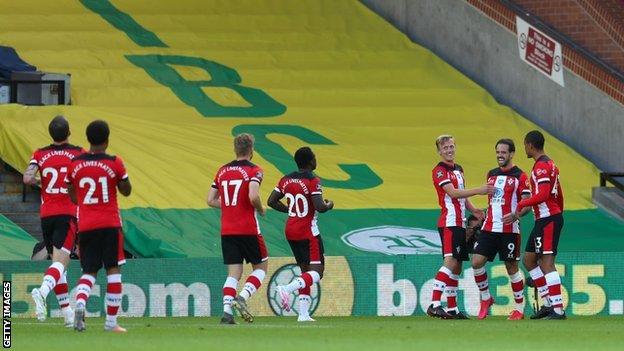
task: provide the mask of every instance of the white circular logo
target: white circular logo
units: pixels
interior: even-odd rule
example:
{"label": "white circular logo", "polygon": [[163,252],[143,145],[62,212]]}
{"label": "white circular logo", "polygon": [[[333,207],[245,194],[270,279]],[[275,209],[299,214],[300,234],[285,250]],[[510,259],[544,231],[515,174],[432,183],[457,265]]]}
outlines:
{"label": "white circular logo", "polygon": [[362,251],[377,252],[389,255],[439,254],[441,249],[441,244],[438,231],[436,231],[419,228],[396,226],[381,226],[377,227],[365,228],[352,231],[343,235],[342,239],[346,244]]}

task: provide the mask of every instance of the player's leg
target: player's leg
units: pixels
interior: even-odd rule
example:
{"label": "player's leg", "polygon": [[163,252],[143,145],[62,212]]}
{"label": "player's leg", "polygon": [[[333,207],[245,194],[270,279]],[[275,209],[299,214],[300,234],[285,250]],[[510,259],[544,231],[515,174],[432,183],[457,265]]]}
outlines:
{"label": "player's leg", "polygon": [[221,324],[236,324],[233,317],[232,303],[237,294],[237,286],[243,271],[243,258],[236,244],[236,238],[233,236],[221,236],[223,261],[227,268],[227,277],[223,286],[223,316],[221,320]]}
{"label": "player's leg", "polygon": [[462,272],[462,263],[465,261],[469,261],[468,251],[466,245],[466,235],[465,228],[459,227],[452,227],[453,257],[452,262],[449,257],[445,257],[445,266],[447,263],[447,259],[449,259],[447,268],[451,269],[452,273],[444,291],[447,298],[447,312],[451,315],[451,319],[469,319],[464,313],[460,311],[457,305],[457,298],[459,278]]}
{"label": "player's leg", "polygon": [[524,294],[524,278],[522,273],[519,269],[520,249],[521,241],[520,234],[503,234],[499,249],[499,256],[501,260],[505,262],[505,266],[509,277],[515,303],[515,307],[508,319],[511,320],[520,320],[524,318],[524,309],[525,305]]}
{"label": "player's leg", "polygon": [[[315,321],[310,315],[310,309],[312,301],[311,296],[311,288],[315,283],[319,283],[323,276],[324,270],[324,262],[320,264],[301,265],[302,274],[298,279],[302,280],[305,286],[298,290],[299,294],[298,299],[298,322],[311,322]],[[301,286],[301,280],[297,283]]]}
{"label": "player's leg", "polygon": [[298,321],[305,322],[310,321],[314,321],[309,314],[309,309],[311,305],[311,299],[310,295],[311,287],[322,279],[324,272],[324,248],[322,240],[320,236],[316,236],[309,239],[303,240],[288,240],[296,260],[300,267],[302,274],[294,279],[287,285],[277,287],[277,292],[280,296],[283,307],[288,310],[290,307],[290,294],[297,290],[299,291],[298,304],[299,302],[299,316]]}
{"label": "player's leg", "polygon": [[510,281],[515,303],[515,307],[508,318],[510,320],[519,320],[524,319],[524,309],[525,305],[524,294],[524,281],[522,272],[519,270],[519,266],[517,261],[506,261],[505,265]]}
{"label": "player's leg", "polygon": [[98,231],[81,232],[78,241],[79,242],[80,260],[81,268],[83,273],[79,280],[77,285],[76,304],[74,322],[74,329],[78,331],[84,331],[86,327],[85,319],[87,303],[90,295],[91,290],[96,280],[97,272],[102,266],[103,255],[102,252],[103,240],[102,233]]}
{"label": "player's leg", "polygon": [[[488,257],[481,254],[474,253],[472,257],[472,264],[474,279],[477,286],[480,292],[480,307],[478,317],[478,319],[484,319],[487,317],[490,306],[493,304],[493,299],[490,293],[489,288],[488,276],[485,267]],[[480,243],[477,248],[482,245]]]}
{"label": "player's leg", "polygon": [[475,245],[472,258],[472,264],[474,279],[477,286],[480,292],[480,307],[478,317],[480,319],[486,318],[489,312],[489,308],[494,304],[494,300],[490,294],[488,277],[485,265],[487,261],[492,261],[498,251],[497,249],[500,238],[500,233],[482,232]]}
{"label": "player's leg", "polygon": [[531,319],[540,319],[549,314],[552,310],[548,290],[548,286],[544,274],[539,265],[539,262],[543,246],[542,237],[543,222],[541,219],[536,221],[535,225],[527,241],[525,252],[523,259],[523,263],[538,291],[538,293],[542,300],[542,306],[536,314],[531,317]]}
{"label": "player's leg", "polygon": [[325,262],[324,255],[324,247],[322,239],[319,235],[308,240],[308,251],[309,263],[308,267],[302,267],[302,274],[300,278],[305,284],[305,286],[299,290],[298,304],[299,310],[298,322],[311,322],[316,321],[310,317],[310,309],[312,301],[311,296],[311,289],[314,284],[320,283],[324,273],[324,266]]}
{"label": "player's leg", "polygon": [[560,233],[563,225],[563,218],[561,214],[550,217],[548,223],[544,226],[542,234],[542,255],[540,259],[540,267],[544,274],[547,286],[550,303],[553,308],[553,312],[545,319],[565,319],[565,314],[563,310],[563,301],[561,291],[561,280],[555,265],[555,261]]}
{"label": "player's leg", "polygon": [[[63,263],[53,259],[52,263],[47,269],[45,273],[40,287],[32,289],[31,294],[32,298],[35,304],[36,311],[35,312],[36,316],[39,321],[44,321],[47,316],[47,308],[46,299],[50,291],[52,291],[63,275],[65,266]],[[41,219],[41,224],[44,242],[49,255],[51,255],[54,259],[54,249],[58,241],[58,235],[55,239],[55,231],[56,217],[47,217]]]}
{"label": "player's leg", "polygon": [[244,254],[246,261],[252,264],[252,271],[246,280],[242,290],[240,291],[239,295],[244,301],[248,301],[260,288],[268,270],[268,252],[267,252],[263,237],[259,236],[253,236],[248,238]]}
{"label": "player's leg", "polygon": [[247,302],[260,288],[268,270],[268,252],[262,236],[258,235],[251,235],[249,236],[240,237],[238,243],[242,257],[248,262],[252,264],[252,272],[247,278],[243,287],[238,296],[232,301],[232,305],[239,313],[244,320],[249,323],[253,322],[253,316],[250,312],[247,306]]}
{"label": "player's leg", "polygon": [[126,329],[119,326],[117,320],[117,316],[120,305],[121,307],[122,295],[122,274],[119,266],[115,266],[107,268],[107,276],[106,305],[106,311],[105,330],[115,332],[126,332]]}
{"label": "player's leg", "polygon": [[107,331],[122,333],[126,332],[125,328],[120,327],[117,321],[117,315],[122,299],[122,276],[120,266],[125,263],[124,244],[123,233],[121,229],[107,229],[104,253],[104,266],[106,270],[107,277],[106,304],[106,318],[104,328]]}
{"label": "player's leg", "polygon": [[453,234],[450,228],[446,227],[442,227],[438,229],[442,245],[443,264],[439,269],[435,276],[434,281],[431,299],[432,303],[427,310],[427,314],[432,317],[444,318],[448,318],[451,316],[441,307],[441,301],[442,295],[450,281],[458,262],[453,256]]}
{"label": "player's leg", "polygon": [[69,290],[67,282],[67,267],[70,261],[70,255],[75,246],[77,226],[76,219],[72,217],[67,217],[67,233],[62,247],[58,251],[55,247],[53,254],[53,260],[61,262],[66,269],[54,289],[64,320],[65,326],[68,327],[73,327],[74,321],[74,312],[70,306],[69,295]]}
{"label": "player's leg", "polygon": [[301,276],[295,278],[288,284],[283,286],[279,286],[277,290],[283,290],[286,294],[290,294],[298,290],[311,287],[315,283],[319,282],[322,277],[324,270],[324,258],[322,252],[322,245],[316,237],[312,239],[298,240],[289,240],[289,244],[293,252],[296,261],[300,267],[302,272]]}

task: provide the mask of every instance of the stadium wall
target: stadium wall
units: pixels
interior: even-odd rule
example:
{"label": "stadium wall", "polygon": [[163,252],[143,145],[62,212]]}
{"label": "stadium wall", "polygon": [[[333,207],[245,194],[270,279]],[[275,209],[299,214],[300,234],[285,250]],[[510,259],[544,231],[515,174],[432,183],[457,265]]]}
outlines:
{"label": "stadium wall", "polygon": [[465,1],[449,0],[361,0],[364,4],[391,23],[415,42],[429,49],[488,90],[499,102],[510,106],[524,116],[547,130],[590,160],[603,171],[621,171],[624,163],[624,153],[620,152],[624,147],[624,106],[567,68],[564,73],[565,87],[561,87],[522,61],[519,56],[515,34],[491,19]]}
{"label": "stadium wall", "polygon": [[[383,316],[423,315],[430,302],[434,274],[439,266],[439,255],[390,255],[382,257],[356,256],[327,256],[325,275],[319,287],[312,290],[314,316],[378,315]],[[121,315],[131,317],[199,316],[219,316],[222,312],[222,284],[227,274],[220,258],[200,259],[144,259],[130,260],[123,268],[123,293]],[[568,315],[623,315],[624,284],[620,278],[624,275],[624,252],[560,253],[557,267],[562,277],[564,304]],[[12,317],[34,317],[34,307],[29,291],[41,283],[41,275],[48,263],[23,261],[0,261],[0,279],[12,281]],[[294,311],[286,312],[280,308],[274,293],[275,285],[288,283],[299,271],[291,258],[270,258],[270,269],[262,287],[251,300],[250,307],[258,316],[283,315],[294,315]],[[500,261],[489,265],[490,289],[497,302],[492,308],[493,315],[507,315],[514,308],[514,300],[504,266]],[[473,316],[478,313],[479,292],[472,275],[472,269],[466,268],[460,278],[458,301],[460,307]],[[88,316],[102,316],[104,312],[105,275],[101,271],[87,306]],[[80,274],[78,262],[73,261],[67,270],[73,304],[76,291],[75,284]],[[48,300],[50,316],[60,316],[60,311],[55,298],[51,295]],[[533,290],[527,288],[526,313],[531,313]]]}

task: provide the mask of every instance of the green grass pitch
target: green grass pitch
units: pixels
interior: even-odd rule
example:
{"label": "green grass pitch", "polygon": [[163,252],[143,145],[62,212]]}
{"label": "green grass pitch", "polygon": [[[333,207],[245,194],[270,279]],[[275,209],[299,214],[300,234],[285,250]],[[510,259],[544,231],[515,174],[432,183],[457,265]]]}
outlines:
{"label": "green grass pitch", "polygon": [[33,319],[13,319],[13,349],[18,350],[108,351],[119,350],[293,350],[302,351],[351,350],[530,350],[624,350],[624,321],[619,317],[574,317],[564,321],[508,321],[501,317],[495,317],[482,321],[445,321],[422,317],[319,317],[314,324],[298,324],[294,318],[260,317],[252,324],[243,323],[233,326],[220,326],[218,318],[173,318],[120,318],[120,324],[128,329],[128,334],[112,334],[103,331],[103,318],[87,318],[87,331],[80,333],[63,327],[60,319],[49,319],[41,324]]}

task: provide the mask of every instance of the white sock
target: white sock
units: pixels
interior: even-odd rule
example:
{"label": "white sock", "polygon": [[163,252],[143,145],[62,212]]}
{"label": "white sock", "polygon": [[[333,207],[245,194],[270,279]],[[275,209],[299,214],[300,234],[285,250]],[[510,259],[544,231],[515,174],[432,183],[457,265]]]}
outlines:
{"label": "white sock", "polygon": [[476,277],[485,275],[485,280],[482,282],[476,283],[478,288],[479,288],[480,293],[480,297],[482,301],[486,301],[490,299],[491,295],[489,291],[489,283],[485,268],[486,267],[480,267],[482,268],[473,269],[473,274],[475,278],[475,282],[476,281]]}
{"label": "white sock", "polygon": [[299,317],[309,317],[309,309],[311,305],[311,300],[310,296],[306,295],[299,295],[298,301],[299,303]]}
{"label": "white sock", "polygon": [[[64,305],[68,305],[61,310],[66,310],[64,309],[69,308],[69,295],[68,293],[64,293],[62,294],[57,294],[57,300],[60,306]],[[65,271],[58,282],[57,281],[57,285],[63,284],[67,284],[67,280],[66,278],[67,274],[66,271]]]}
{"label": "white sock", "polygon": [[320,281],[321,278],[319,273],[315,271],[307,271],[309,272],[305,272],[302,276],[296,278],[283,288],[289,293],[292,293],[297,290],[304,288],[307,286],[305,279],[304,280],[303,275],[308,274],[312,279],[310,286]]}
{"label": "white sock", "polygon": [[[233,314],[232,307],[232,301],[236,295],[236,292],[238,281],[237,279],[228,276],[225,282],[223,287],[224,291],[223,298],[223,307],[224,313]],[[230,294],[226,295],[225,291],[230,289],[234,289]]]}
{"label": "white sock", "polygon": [[[548,285],[547,282],[544,286],[540,287],[538,287],[538,293],[539,295],[542,299],[542,304],[546,307],[550,307],[551,305],[548,295]],[[542,277],[544,277],[544,275],[539,266],[535,268],[528,272],[534,282]]]}
{"label": "white sock", "polygon": [[242,298],[246,301],[259,289],[266,275],[266,271],[259,269],[255,269],[250,275],[247,279],[243,288],[239,294]]}
{"label": "white sock", "polygon": [[[554,311],[559,314],[563,314],[563,307],[559,307],[563,305],[562,295],[561,294],[557,295],[549,295],[550,305],[558,307],[554,307]],[[548,287],[555,285],[561,285],[560,277],[557,271],[553,271],[545,275]]]}
{"label": "white sock", "polygon": [[[524,291],[522,291],[514,292],[512,288],[512,292],[514,295],[514,301],[521,298],[522,299],[522,303],[515,302],[515,309],[520,312],[524,313],[525,302],[524,295]],[[510,278],[510,282],[513,283],[517,283],[523,280],[523,275],[521,271],[519,270],[514,274],[509,276]]]}
{"label": "white sock", "polygon": [[[57,283],[56,279],[52,275],[45,274],[42,283],[39,290],[44,299],[46,299],[49,293],[53,290]],[[48,269],[53,269],[58,271],[59,277],[59,281],[62,277],[64,272],[64,267],[62,263],[58,262],[53,262]]]}

